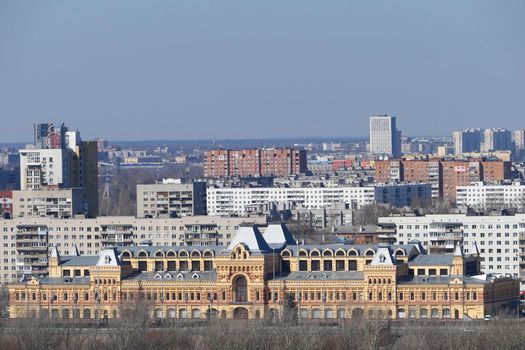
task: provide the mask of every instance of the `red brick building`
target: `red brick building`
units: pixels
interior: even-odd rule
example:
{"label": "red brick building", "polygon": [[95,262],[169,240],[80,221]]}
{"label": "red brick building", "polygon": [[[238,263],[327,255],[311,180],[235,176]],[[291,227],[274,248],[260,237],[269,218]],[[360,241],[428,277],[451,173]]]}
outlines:
{"label": "red brick building", "polygon": [[439,197],[448,202],[454,203],[456,200],[456,192],[457,186],[469,185],[472,182],[477,182],[482,181],[490,183],[498,182],[510,178],[511,174],[511,163],[506,161],[496,160],[481,160],[477,159],[463,160],[457,160],[426,159],[422,160],[380,160],[376,161],[375,182],[380,183],[396,182],[400,181],[409,182],[429,182],[436,186],[438,191]]}
{"label": "red brick building", "polygon": [[354,165],[354,160],[350,159],[334,159],[332,162],[332,167],[334,171],[344,170],[345,169],[349,169],[353,167]]}
{"label": "red brick building", "polygon": [[289,148],[277,148],[273,149],[254,149],[232,150],[225,150],[219,149],[206,151],[204,159],[204,176],[209,177],[240,176],[242,177],[257,176],[286,176],[304,173],[307,171],[307,166],[306,151]]}

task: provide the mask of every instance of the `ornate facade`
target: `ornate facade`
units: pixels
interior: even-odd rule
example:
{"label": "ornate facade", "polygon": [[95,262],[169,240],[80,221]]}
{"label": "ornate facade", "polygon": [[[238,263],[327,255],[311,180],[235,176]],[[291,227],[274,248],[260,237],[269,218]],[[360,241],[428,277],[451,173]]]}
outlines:
{"label": "ornate facade", "polygon": [[241,226],[229,246],[171,247],[134,246],[103,250],[98,256],[60,256],[56,248],[50,256],[49,276],[9,285],[10,317],[65,318],[121,318],[142,302],[152,317],[160,319],[197,319],[211,317],[233,319],[281,318],[287,315],[300,319],[371,318],[482,318],[486,315],[496,315],[516,309],[519,291],[518,281],[510,278],[492,278],[479,274],[479,253],[465,255],[459,244],[452,255],[427,255],[420,244],[392,245],[350,245],[346,244],[298,245],[284,224],[270,224],[262,236],[256,226]]}

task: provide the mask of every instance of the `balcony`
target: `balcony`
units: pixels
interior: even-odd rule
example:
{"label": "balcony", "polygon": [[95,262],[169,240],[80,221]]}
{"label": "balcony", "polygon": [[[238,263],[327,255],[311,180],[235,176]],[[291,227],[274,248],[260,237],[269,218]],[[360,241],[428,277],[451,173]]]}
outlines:
{"label": "balcony", "polygon": [[230,302],[230,305],[253,305],[253,303],[248,301],[234,301]]}

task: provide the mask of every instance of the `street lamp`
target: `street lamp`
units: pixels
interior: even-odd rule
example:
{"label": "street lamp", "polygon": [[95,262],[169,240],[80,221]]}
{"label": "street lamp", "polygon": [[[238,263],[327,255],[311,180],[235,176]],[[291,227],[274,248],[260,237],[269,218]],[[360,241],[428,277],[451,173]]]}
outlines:
{"label": "street lamp", "polygon": [[301,304],[302,294],[300,290],[298,292],[298,324],[300,324],[301,318]]}
{"label": "street lamp", "polygon": [[323,320],[325,319],[326,315],[326,304],[327,298],[326,291],[324,291],[322,295],[322,309],[324,314],[323,315]]}
{"label": "street lamp", "polygon": [[[74,293],[73,304],[74,302],[73,313],[74,313],[73,318],[77,318],[77,310],[78,296],[78,292],[76,292]],[[80,318],[80,316],[78,313],[78,318]]]}
{"label": "street lamp", "polygon": [[188,292],[184,292],[184,300],[186,308],[186,310],[185,321],[188,322],[188,307],[189,309],[188,302]]}

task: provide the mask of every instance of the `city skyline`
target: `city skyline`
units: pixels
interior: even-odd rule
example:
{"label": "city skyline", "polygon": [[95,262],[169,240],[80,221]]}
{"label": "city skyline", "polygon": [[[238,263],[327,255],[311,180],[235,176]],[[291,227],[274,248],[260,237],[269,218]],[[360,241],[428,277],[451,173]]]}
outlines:
{"label": "city skyline", "polygon": [[297,137],[362,137],[368,135],[368,116],[382,114],[397,116],[404,135],[429,135],[450,136],[453,131],[469,127],[518,129],[522,127],[525,89],[523,85],[525,48],[519,34],[525,27],[520,17],[525,5],[519,1],[504,4],[443,2],[430,8],[411,1],[400,4],[357,4],[335,3],[323,6],[302,2],[281,5],[225,3],[210,8],[190,3],[160,3],[155,7],[129,2],[130,6],[94,3],[78,5],[59,3],[48,4],[4,2],[0,6],[0,46],[3,52],[0,63],[0,119],[10,121],[8,134],[3,136],[2,142],[28,142],[25,125],[44,120],[62,120],[81,129],[87,139],[98,137],[113,140],[150,140],[263,139]]}

